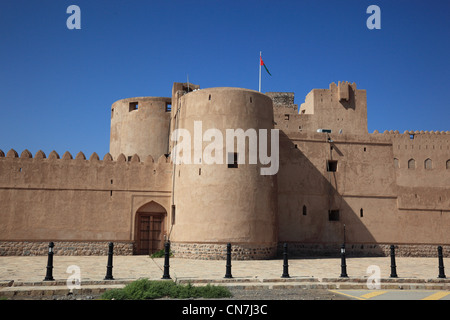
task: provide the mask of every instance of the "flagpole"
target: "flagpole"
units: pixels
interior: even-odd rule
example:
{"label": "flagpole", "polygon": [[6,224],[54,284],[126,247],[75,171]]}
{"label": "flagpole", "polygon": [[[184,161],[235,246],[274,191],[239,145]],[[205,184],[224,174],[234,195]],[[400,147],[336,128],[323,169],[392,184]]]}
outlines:
{"label": "flagpole", "polygon": [[261,52],[260,50],[260,54],[259,67],[259,92],[261,92]]}

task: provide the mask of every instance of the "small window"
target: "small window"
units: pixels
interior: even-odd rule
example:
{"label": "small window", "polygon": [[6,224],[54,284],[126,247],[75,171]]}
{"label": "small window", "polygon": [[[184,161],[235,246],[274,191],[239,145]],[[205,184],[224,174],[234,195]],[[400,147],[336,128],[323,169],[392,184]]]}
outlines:
{"label": "small window", "polygon": [[172,208],[171,212],[172,218],[172,225],[176,224],[175,223],[175,219],[176,207],[175,205],[172,205],[171,210]]}
{"label": "small window", "polygon": [[307,209],[306,205],[303,205],[303,215],[306,216],[307,214]]}
{"label": "small window", "polygon": [[394,168],[399,168],[399,160],[396,158],[394,158]]}
{"label": "small window", "polygon": [[328,213],[329,217],[329,221],[339,221],[339,210],[329,210]]}
{"label": "small window", "polygon": [[228,168],[238,168],[238,153],[228,153],[228,159],[227,164],[228,162]]}
{"label": "small window", "polygon": [[289,114],[285,114],[285,120],[289,120]]}
{"label": "small window", "polygon": [[138,110],[139,106],[139,103],[137,102],[130,102],[129,105],[129,112],[136,110]]}
{"label": "small window", "polygon": [[130,162],[132,158],[132,156],[128,156],[127,158],[129,163]]}
{"label": "small window", "polygon": [[170,112],[171,110],[171,103],[167,102],[166,103],[165,108],[165,112]]}
{"label": "small window", "polygon": [[426,159],[424,163],[424,165],[425,169],[430,170],[428,169],[432,169],[432,160],[430,159]]}
{"label": "small window", "polygon": [[363,208],[361,208],[360,211],[360,217],[363,217]]}
{"label": "small window", "polygon": [[410,159],[408,162],[408,169],[415,169],[415,161],[414,159]]}
{"label": "small window", "polygon": [[327,172],[336,172],[337,170],[337,161],[335,160],[327,160]]}

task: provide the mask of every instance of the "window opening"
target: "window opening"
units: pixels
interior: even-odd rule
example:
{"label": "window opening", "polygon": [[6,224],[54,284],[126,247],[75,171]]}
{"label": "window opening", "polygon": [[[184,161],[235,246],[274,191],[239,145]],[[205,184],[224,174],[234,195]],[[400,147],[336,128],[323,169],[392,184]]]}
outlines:
{"label": "window opening", "polygon": [[430,159],[426,159],[424,165],[426,170],[432,169],[432,160]]}
{"label": "window opening", "polygon": [[337,170],[337,160],[327,160],[327,172],[336,172]]}
{"label": "window opening", "polygon": [[228,153],[228,168],[238,168],[238,153]]}
{"label": "window opening", "polygon": [[339,210],[330,210],[328,211],[329,217],[329,221],[339,221]]}
{"label": "window opening", "polygon": [[136,110],[138,110],[139,106],[139,103],[137,102],[130,102],[129,105],[129,112]]}

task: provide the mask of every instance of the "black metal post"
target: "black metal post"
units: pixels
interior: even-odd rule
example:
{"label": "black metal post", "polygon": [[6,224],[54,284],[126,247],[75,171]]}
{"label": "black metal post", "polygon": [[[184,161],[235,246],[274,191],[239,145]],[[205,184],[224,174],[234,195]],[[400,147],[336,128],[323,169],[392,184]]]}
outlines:
{"label": "black metal post", "polygon": [[54,281],[53,274],[52,276],[53,264],[53,251],[54,243],[52,242],[50,242],[48,248],[48,260],[46,274],[44,281]]}
{"label": "black metal post", "polygon": [[443,254],[442,250],[442,246],[438,246],[438,250],[439,268],[439,273],[438,278],[446,278],[444,271]]}
{"label": "black metal post", "polygon": [[225,278],[232,278],[231,269],[231,245],[229,242],[227,245],[226,262],[226,271]]}
{"label": "black metal post", "polygon": [[341,247],[341,273],[340,277],[348,277],[346,268],[346,264],[345,247],[345,242]]}
{"label": "black metal post", "polygon": [[167,241],[165,244],[165,252],[164,269],[164,273],[162,279],[171,279],[169,272],[170,265],[169,265],[170,247],[170,241]]}
{"label": "black metal post", "polygon": [[107,270],[104,280],[114,280],[112,273],[113,263],[113,248],[114,246],[112,242],[110,242],[109,245],[108,255]]}
{"label": "black metal post", "polygon": [[284,243],[283,248],[283,273],[281,277],[282,278],[290,278],[288,271],[288,247],[287,243]]}
{"label": "black metal post", "polygon": [[391,272],[390,277],[393,278],[397,278],[396,266],[395,259],[395,246],[393,245],[390,246],[391,265]]}

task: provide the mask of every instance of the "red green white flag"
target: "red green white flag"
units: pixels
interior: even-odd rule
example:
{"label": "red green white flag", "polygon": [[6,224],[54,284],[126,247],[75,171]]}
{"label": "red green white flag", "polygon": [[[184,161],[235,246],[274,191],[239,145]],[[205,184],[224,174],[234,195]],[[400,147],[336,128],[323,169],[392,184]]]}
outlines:
{"label": "red green white flag", "polygon": [[261,55],[260,57],[260,64],[262,67],[263,65],[265,69],[270,76],[271,76],[271,74],[263,61]]}

